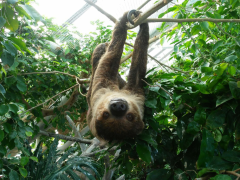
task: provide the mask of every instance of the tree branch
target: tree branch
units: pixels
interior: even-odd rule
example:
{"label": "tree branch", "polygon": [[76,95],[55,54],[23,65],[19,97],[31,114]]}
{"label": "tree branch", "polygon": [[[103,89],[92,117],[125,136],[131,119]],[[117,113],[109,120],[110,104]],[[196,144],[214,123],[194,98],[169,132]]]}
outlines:
{"label": "tree branch", "polygon": [[156,22],[175,22],[179,23],[186,22],[204,22],[204,21],[217,23],[224,22],[233,22],[240,23],[240,19],[221,19],[205,18],[197,18],[183,19],[167,18],[148,18],[150,19],[146,19],[140,23],[144,23],[149,22],[147,23]]}
{"label": "tree branch", "polygon": [[139,14],[141,15],[134,20],[134,25],[132,25],[129,23],[127,23],[127,24],[129,28],[130,29],[131,29],[143,23],[147,18],[160,9],[166,5],[173,0],[163,0],[161,1],[157,2],[159,3],[154,4],[154,6],[149,9],[145,12],[141,14]]}
{"label": "tree branch", "polygon": [[82,139],[74,137],[72,137],[64,135],[52,133],[47,132],[40,130],[39,133],[46,136],[51,137],[55,137],[53,138],[59,137],[57,138],[62,139],[76,142],[88,144],[90,144],[93,142],[90,140]]}
{"label": "tree branch", "polygon": [[111,15],[109,14],[101,8],[95,4],[88,0],[84,0],[85,2],[89,4],[95,8],[100,12],[106,16],[112,21],[115,23],[117,22],[116,18],[115,18]]}

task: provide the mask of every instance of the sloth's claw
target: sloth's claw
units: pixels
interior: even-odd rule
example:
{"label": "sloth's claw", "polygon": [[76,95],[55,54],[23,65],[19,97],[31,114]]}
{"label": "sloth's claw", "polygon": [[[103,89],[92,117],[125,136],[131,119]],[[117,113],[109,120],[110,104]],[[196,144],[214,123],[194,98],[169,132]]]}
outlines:
{"label": "sloth's claw", "polygon": [[133,25],[134,25],[134,23],[133,19],[137,17],[138,17],[138,16],[140,13],[140,11],[136,10],[130,10],[127,15],[127,18],[129,22]]}

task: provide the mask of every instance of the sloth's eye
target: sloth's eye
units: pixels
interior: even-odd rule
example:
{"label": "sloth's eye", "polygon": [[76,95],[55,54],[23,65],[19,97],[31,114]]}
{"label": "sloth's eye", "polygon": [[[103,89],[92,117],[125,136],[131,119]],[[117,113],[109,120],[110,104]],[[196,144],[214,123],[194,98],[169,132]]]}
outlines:
{"label": "sloth's eye", "polygon": [[104,112],[103,115],[104,118],[108,118],[109,117],[109,113],[108,112]]}
{"label": "sloth's eye", "polygon": [[132,121],[133,121],[134,118],[132,114],[130,113],[126,115],[127,120]]}

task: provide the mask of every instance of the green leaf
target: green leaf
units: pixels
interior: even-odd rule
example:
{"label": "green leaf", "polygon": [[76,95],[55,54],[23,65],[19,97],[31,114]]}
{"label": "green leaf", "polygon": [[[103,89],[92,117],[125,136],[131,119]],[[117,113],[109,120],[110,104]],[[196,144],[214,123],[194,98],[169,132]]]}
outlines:
{"label": "green leaf", "polygon": [[220,40],[216,42],[213,47],[212,51],[215,51],[218,47],[222,46],[224,41],[222,40]]}
{"label": "green leaf", "polygon": [[31,159],[36,162],[38,162],[38,158],[36,157],[31,156],[30,159]]}
{"label": "green leaf", "polygon": [[12,37],[10,38],[9,39],[19,46],[22,50],[26,50],[27,49],[26,46],[25,41],[24,43],[21,39]]}
{"label": "green leaf", "polygon": [[229,176],[224,174],[220,174],[216,176],[211,178],[210,180],[231,180],[233,179]]}
{"label": "green leaf", "polygon": [[19,107],[14,104],[10,104],[8,105],[9,107],[9,111],[11,111],[15,113],[16,115],[19,109],[17,108]]}
{"label": "green leaf", "polygon": [[197,164],[199,168],[204,168],[212,158],[214,154],[215,148],[215,142],[213,136],[209,130],[203,129],[202,134],[202,138],[200,150],[200,154],[198,159]]}
{"label": "green leaf", "polygon": [[7,0],[7,2],[11,4],[14,4],[19,1],[17,0]]}
{"label": "green leaf", "polygon": [[2,28],[6,22],[6,21],[1,15],[0,17],[0,28]]}
{"label": "green leaf", "polygon": [[233,76],[236,74],[236,68],[234,66],[230,66],[228,69],[229,74]]}
{"label": "green leaf", "polygon": [[5,123],[3,124],[4,130],[7,134],[8,133],[12,132],[12,125],[9,124],[9,123]]}
{"label": "green leaf", "polygon": [[0,92],[5,98],[6,91],[4,87],[0,84]]}
{"label": "green leaf", "polygon": [[206,119],[206,112],[204,108],[203,107],[199,107],[196,112],[194,116],[194,121],[196,121],[198,123],[203,125],[204,123],[205,125]]}
{"label": "green leaf", "polygon": [[24,168],[19,168],[20,173],[24,178],[27,177],[27,173],[28,174],[26,169]]}
{"label": "green leaf", "polygon": [[220,127],[224,124],[225,120],[225,117],[227,112],[225,109],[225,111],[221,109],[217,109],[217,110],[211,112],[209,116],[207,118],[207,122],[206,122],[208,126],[212,128],[216,128]]}
{"label": "green leaf", "polygon": [[20,162],[21,166],[25,166],[29,161],[29,157],[21,157],[21,158]]}
{"label": "green leaf", "polygon": [[213,71],[212,67],[201,67],[201,72],[203,73],[212,72]]}
{"label": "green leaf", "polygon": [[30,156],[30,153],[29,153],[28,149],[24,148],[23,146],[21,149],[23,153],[27,156]]}
{"label": "green leaf", "polygon": [[17,87],[20,91],[25,92],[27,91],[27,87],[25,83],[25,80],[20,76],[18,76],[17,79]]}
{"label": "green leaf", "polygon": [[240,97],[240,88],[238,88],[237,83],[238,82],[230,81],[229,83],[229,87],[233,97],[237,99],[239,99]]}
{"label": "green leaf", "polygon": [[237,59],[237,56],[235,55],[231,55],[227,57],[224,59],[226,62],[232,62]]}
{"label": "green leaf", "polygon": [[203,30],[208,30],[209,29],[209,25],[208,22],[204,21],[205,22],[200,22],[200,26],[201,26]]}
{"label": "green leaf", "polygon": [[136,149],[139,156],[142,160],[148,163],[152,162],[151,161],[151,153],[150,153],[148,145],[139,141],[138,141]]}
{"label": "green leaf", "polygon": [[0,130],[0,143],[4,138],[4,131],[2,130]]}
{"label": "green leaf", "polygon": [[233,97],[231,94],[226,94],[228,93],[221,95],[223,96],[218,97],[216,103],[216,107],[234,98]]}
{"label": "green leaf", "polygon": [[152,108],[156,108],[157,102],[157,100],[155,99],[150,99],[146,101],[145,104],[147,107]]}
{"label": "green leaf", "polygon": [[237,87],[240,88],[240,81],[237,81]]}
{"label": "green leaf", "polygon": [[228,66],[228,63],[222,63],[216,67],[214,71],[218,76],[221,76],[225,70]]}
{"label": "green leaf", "polygon": [[227,151],[223,153],[222,158],[228,161],[233,162],[237,162],[235,163],[240,162],[240,152],[231,150],[232,151]]}
{"label": "green leaf", "polygon": [[165,169],[156,169],[158,170],[154,170],[150,172],[147,176],[147,180],[158,180],[156,179],[163,180],[168,180],[170,178],[171,174],[171,172],[169,170]]}
{"label": "green leaf", "polygon": [[30,137],[31,135],[32,137],[32,132],[25,132],[26,135]]}
{"label": "green leaf", "polygon": [[9,107],[6,105],[0,105],[0,116],[2,116],[6,114],[9,110]]}
{"label": "green leaf", "polygon": [[14,12],[10,7],[6,6],[7,7],[3,8],[5,14],[7,19],[6,18],[7,22],[6,24],[5,22],[5,27],[9,29],[11,31],[15,31],[17,30],[19,25],[18,18],[16,17],[14,17],[15,12],[14,14]]}
{"label": "green leaf", "polygon": [[214,156],[207,166],[209,168],[215,170],[222,170],[231,169],[233,165],[233,164],[227,161],[226,161],[219,157],[215,156]]}
{"label": "green leaf", "polygon": [[10,67],[13,65],[14,61],[14,57],[9,53],[5,50],[3,50],[3,52],[1,56],[1,57],[3,64],[8,65]]}
{"label": "green leaf", "polygon": [[206,15],[210,18],[215,18],[215,17],[212,13],[208,12],[206,12]]}
{"label": "green leaf", "polygon": [[32,6],[28,5],[18,5],[21,7],[34,19],[37,21],[43,21],[42,17]]}
{"label": "green leaf", "polygon": [[187,128],[187,132],[191,134],[195,134],[199,132],[200,130],[200,125],[195,121],[193,121],[189,123]]}
{"label": "green leaf", "polygon": [[19,176],[17,172],[13,170],[11,170],[9,174],[9,180],[19,180]]}
{"label": "green leaf", "polygon": [[3,44],[11,55],[14,56],[18,55],[17,54],[17,50],[13,44],[9,41],[5,41]]}
{"label": "green leaf", "polygon": [[13,139],[15,139],[17,136],[17,132],[16,131],[12,131],[9,135],[10,140]]}
{"label": "green leaf", "polygon": [[7,150],[4,146],[0,145],[0,154],[5,155],[7,152]]}

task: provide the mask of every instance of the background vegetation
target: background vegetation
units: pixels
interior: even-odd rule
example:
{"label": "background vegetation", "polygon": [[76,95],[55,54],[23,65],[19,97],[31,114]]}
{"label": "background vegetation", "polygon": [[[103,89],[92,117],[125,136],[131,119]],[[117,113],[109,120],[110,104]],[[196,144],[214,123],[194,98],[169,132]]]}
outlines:
{"label": "background vegetation", "polygon": [[[144,119],[146,126],[142,134],[134,139],[127,140],[100,151],[95,138],[88,132],[85,119],[87,108],[83,85],[88,86],[88,78],[91,73],[90,61],[91,55],[97,44],[111,40],[111,27],[104,27],[100,21],[95,22],[96,31],[86,35],[82,35],[52,24],[50,19],[43,19],[33,8],[30,0],[5,0],[0,3],[0,54],[1,58],[0,65],[0,176],[4,179],[76,179],[88,177],[90,179],[106,179],[110,172],[114,173],[113,180],[124,174],[126,179],[145,179],[149,180],[158,179],[192,179],[197,178],[204,179],[223,180],[239,179],[240,163],[240,42],[239,34],[240,24],[232,22],[219,23],[209,22],[189,22],[179,23],[169,32],[167,23],[163,23],[159,30],[161,43],[171,40],[174,48],[171,58],[174,62],[170,68],[164,65],[149,70],[146,79],[146,91],[145,114]],[[236,0],[205,1],[201,0],[191,3],[186,0],[181,4],[175,5],[162,14],[159,14],[159,19],[168,13],[172,13],[176,19],[196,18],[233,19],[240,19],[240,2]],[[127,42],[134,38],[137,34],[129,30]],[[130,59],[122,64],[122,68],[128,68],[130,64]],[[124,55],[133,48],[126,45]]]}

